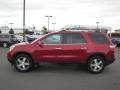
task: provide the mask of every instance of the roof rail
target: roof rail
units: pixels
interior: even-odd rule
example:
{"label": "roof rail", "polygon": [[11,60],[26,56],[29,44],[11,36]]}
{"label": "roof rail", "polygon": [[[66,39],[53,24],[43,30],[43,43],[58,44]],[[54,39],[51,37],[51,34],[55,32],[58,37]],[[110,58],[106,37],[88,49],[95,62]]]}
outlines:
{"label": "roof rail", "polygon": [[97,30],[86,30],[88,29],[84,30],[74,30],[70,29],[72,30],[68,29],[70,30],[61,30],[60,32],[72,31],[77,32],[101,32]]}
{"label": "roof rail", "polygon": [[61,30],[58,32],[64,32],[68,30],[66,30]]}

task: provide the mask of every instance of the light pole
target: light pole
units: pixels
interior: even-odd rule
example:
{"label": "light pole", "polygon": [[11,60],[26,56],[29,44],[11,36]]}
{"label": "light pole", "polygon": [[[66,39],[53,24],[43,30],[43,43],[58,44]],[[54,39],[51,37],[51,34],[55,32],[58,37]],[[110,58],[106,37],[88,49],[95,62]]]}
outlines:
{"label": "light pole", "polygon": [[99,25],[98,27],[99,22],[96,22],[97,26],[97,30],[99,33]]}
{"label": "light pole", "polygon": [[53,29],[55,32],[55,27],[56,23],[52,23],[53,25]]}
{"label": "light pole", "polygon": [[12,26],[14,23],[9,23],[11,26],[12,29]]}
{"label": "light pole", "polygon": [[23,0],[23,41],[25,41],[25,0]]}
{"label": "light pole", "polygon": [[48,18],[48,33],[49,31],[49,21],[50,17],[53,17],[51,16],[50,16],[46,15],[48,16],[44,16]]}
{"label": "light pole", "polygon": [[5,26],[5,34],[6,32],[7,26],[5,24],[4,28]]}
{"label": "light pole", "polygon": [[2,32],[0,28],[0,30],[0,35]]}

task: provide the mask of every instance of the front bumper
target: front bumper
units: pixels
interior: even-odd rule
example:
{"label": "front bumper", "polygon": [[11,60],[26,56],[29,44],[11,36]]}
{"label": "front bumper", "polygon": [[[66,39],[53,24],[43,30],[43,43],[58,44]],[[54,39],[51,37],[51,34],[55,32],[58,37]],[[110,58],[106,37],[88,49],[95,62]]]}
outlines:
{"label": "front bumper", "polygon": [[13,64],[13,53],[9,51],[7,53],[7,58],[10,63]]}

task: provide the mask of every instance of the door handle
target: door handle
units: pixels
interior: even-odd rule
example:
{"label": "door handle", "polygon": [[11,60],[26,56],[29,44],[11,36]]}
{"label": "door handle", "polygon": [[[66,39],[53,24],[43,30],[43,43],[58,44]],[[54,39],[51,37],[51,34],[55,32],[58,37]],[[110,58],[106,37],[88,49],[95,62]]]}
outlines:
{"label": "door handle", "polygon": [[57,50],[61,50],[63,48],[54,48]]}
{"label": "door handle", "polygon": [[86,50],[88,48],[84,47],[82,48],[79,49],[81,50]]}

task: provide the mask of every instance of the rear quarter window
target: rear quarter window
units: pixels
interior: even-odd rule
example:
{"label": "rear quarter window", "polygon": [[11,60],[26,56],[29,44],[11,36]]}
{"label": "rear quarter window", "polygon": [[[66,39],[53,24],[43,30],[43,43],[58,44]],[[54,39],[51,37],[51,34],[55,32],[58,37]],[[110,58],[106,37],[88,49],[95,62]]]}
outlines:
{"label": "rear quarter window", "polygon": [[100,44],[104,43],[108,43],[109,41],[105,35],[103,34],[90,34],[87,36],[89,36],[91,40],[95,43],[102,43]]}

